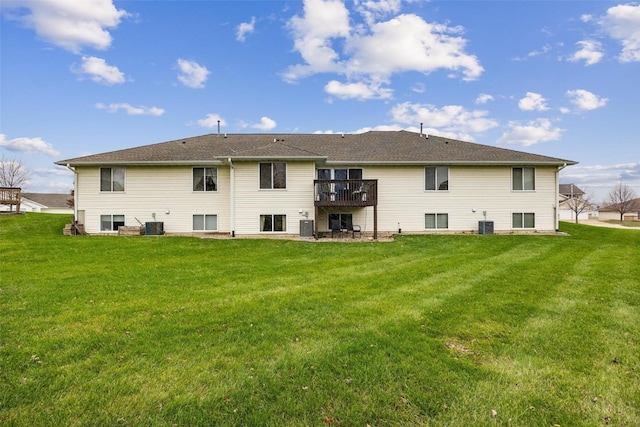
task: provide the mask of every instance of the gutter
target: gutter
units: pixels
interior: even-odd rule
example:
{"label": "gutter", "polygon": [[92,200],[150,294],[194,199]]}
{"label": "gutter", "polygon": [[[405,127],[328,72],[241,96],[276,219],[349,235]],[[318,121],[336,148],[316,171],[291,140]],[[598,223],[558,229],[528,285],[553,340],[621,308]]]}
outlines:
{"label": "gutter", "polygon": [[85,161],[70,163],[64,161],[54,163],[58,165],[69,167],[70,164],[74,167],[82,166],[91,167],[119,165],[126,166],[190,166],[197,165],[204,166],[213,165],[217,166],[225,164],[224,162],[219,160],[186,160],[182,161]]}
{"label": "gutter", "polygon": [[230,217],[230,231],[231,237],[235,237],[235,169],[231,158],[229,156],[228,161],[230,168],[230,199],[229,203],[230,203],[229,207]]}
{"label": "gutter", "polygon": [[364,161],[342,160],[331,160],[326,162],[327,165],[348,165],[377,166],[419,166],[430,165],[463,166],[554,166],[563,165],[562,167],[577,164],[577,162],[563,160],[555,161],[466,161],[462,160],[444,161],[433,161],[426,159],[425,160],[405,161]]}
{"label": "gutter", "polygon": [[[557,233],[559,230],[558,206],[559,200],[559,175],[560,171],[568,166],[567,161],[563,165],[558,167],[555,174],[555,197],[553,206],[555,229]],[[571,163],[576,164],[577,162]]]}
{"label": "gutter", "polygon": [[74,213],[74,229],[77,230],[77,222],[78,214],[77,216],[78,206],[78,197],[79,195],[77,187],[78,185],[78,176],[76,170],[67,163],[65,166],[68,169],[74,174],[74,205],[73,209]]}
{"label": "gutter", "polygon": [[[326,156],[235,156],[231,157],[220,157],[214,160],[187,160],[169,161],[165,160],[143,161],[82,161],[73,163],[72,166],[89,166],[93,167],[114,165],[133,166],[189,166],[198,165],[205,166],[209,165],[216,166],[230,163],[232,159],[236,161],[272,161],[277,160],[288,161],[312,161],[321,162],[328,165],[378,165],[382,166],[415,165],[437,165],[490,166],[519,165],[537,165],[552,166],[557,165],[562,168],[577,164],[577,162],[561,159],[554,161],[515,161],[509,160],[501,161],[447,160],[431,160],[427,159],[413,160],[377,160],[330,159]],[[54,164],[68,167],[72,163],[61,161]]]}

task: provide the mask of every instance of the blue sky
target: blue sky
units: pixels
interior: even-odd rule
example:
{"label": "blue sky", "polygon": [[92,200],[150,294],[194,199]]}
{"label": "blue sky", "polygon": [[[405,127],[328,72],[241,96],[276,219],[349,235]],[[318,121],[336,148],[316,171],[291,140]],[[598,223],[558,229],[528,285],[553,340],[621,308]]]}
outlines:
{"label": "blue sky", "polygon": [[579,161],[561,172],[562,182],[576,184],[601,202],[618,181],[631,186],[640,197],[640,3],[607,1],[322,1],[216,1],[2,0],[0,39],[0,157],[6,160],[20,160],[31,172],[30,192],[68,192],[72,187],[73,174],[52,164],[57,160],[216,132],[220,120],[222,133],[271,133],[362,132],[368,130],[420,130],[421,122],[426,133]]}

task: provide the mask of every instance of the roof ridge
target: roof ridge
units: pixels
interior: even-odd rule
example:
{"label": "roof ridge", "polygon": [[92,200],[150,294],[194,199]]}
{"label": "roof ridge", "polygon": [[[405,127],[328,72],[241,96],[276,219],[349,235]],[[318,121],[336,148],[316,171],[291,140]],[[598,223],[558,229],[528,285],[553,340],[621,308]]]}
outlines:
{"label": "roof ridge", "polygon": [[279,143],[282,144],[284,146],[297,149],[301,151],[303,151],[313,155],[326,157],[326,156],[320,153],[305,149],[298,146],[287,144],[286,144],[283,142]]}
{"label": "roof ridge", "polygon": [[189,137],[59,161],[54,163],[61,165],[132,164],[189,164],[201,162],[215,162],[230,156],[268,158],[292,158],[324,159],[330,162],[384,164],[443,163],[454,164],[552,164],[560,166],[577,162],[549,156],[435,135],[425,136],[405,130],[395,131],[372,131],[355,134],[334,133],[330,134],[231,134],[219,135],[211,134]]}

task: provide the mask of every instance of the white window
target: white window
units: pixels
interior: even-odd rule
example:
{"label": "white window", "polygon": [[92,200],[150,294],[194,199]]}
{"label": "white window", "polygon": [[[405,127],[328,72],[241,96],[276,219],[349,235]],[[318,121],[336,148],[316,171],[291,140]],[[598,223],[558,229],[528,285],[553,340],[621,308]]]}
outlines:
{"label": "white window", "polygon": [[525,228],[535,228],[535,213],[512,213],[512,227],[520,229]]}
{"label": "white window", "polygon": [[218,231],[217,220],[217,214],[193,214],[193,231]]}
{"label": "white window", "polygon": [[100,215],[100,231],[117,231],[119,227],[125,225],[125,215]]}
{"label": "white window", "polygon": [[448,213],[425,213],[425,229],[448,229]]}
{"label": "white window", "polygon": [[280,162],[278,163],[260,163],[260,189],[286,189],[286,163]]}
{"label": "white window", "polygon": [[217,187],[218,185],[217,168],[209,168],[199,167],[197,168],[193,168],[193,191],[217,191]]}
{"label": "white window", "polygon": [[100,191],[105,192],[123,192],[125,189],[125,168],[119,167],[114,168],[100,168]]}
{"label": "white window", "polygon": [[535,168],[531,167],[514,167],[512,170],[512,190],[517,191],[531,191],[535,190]]}
{"label": "white window", "polygon": [[449,167],[425,167],[425,191],[448,191],[449,175]]}
{"label": "white window", "polygon": [[260,232],[286,232],[286,215],[260,215]]}

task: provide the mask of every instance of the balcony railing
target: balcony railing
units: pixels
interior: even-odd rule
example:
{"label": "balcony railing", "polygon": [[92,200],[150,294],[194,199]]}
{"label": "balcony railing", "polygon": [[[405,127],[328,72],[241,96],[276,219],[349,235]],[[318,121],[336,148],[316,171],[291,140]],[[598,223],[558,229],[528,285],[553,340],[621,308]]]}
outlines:
{"label": "balcony railing", "polygon": [[9,187],[0,187],[0,204],[9,205],[11,211],[13,210],[12,205],[16,205],[16,212],[20,212],[21,200],[21,188]]}
{"label": "balcony railing", "polygon": [[314,180],[315,192],[315,206],[328,207],[356,207],[377,206],[377,180],[357,180]]}

